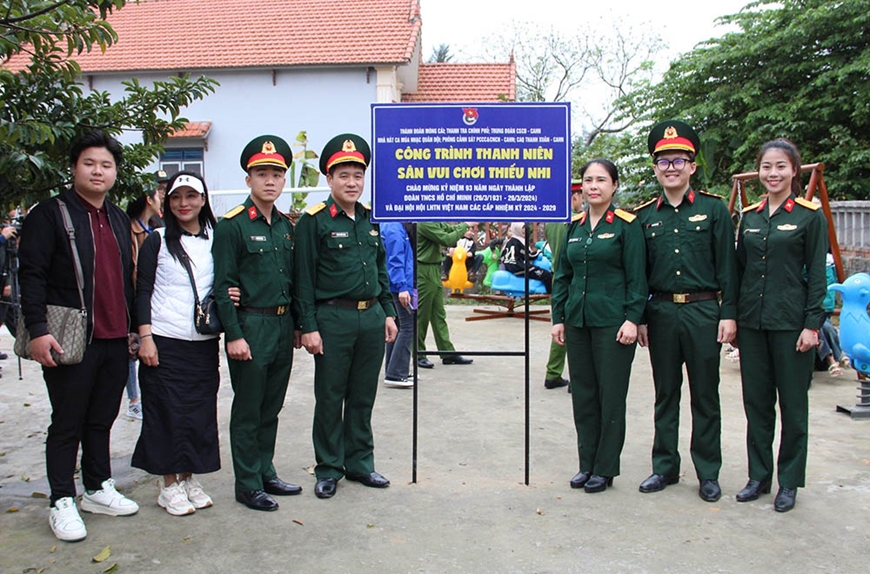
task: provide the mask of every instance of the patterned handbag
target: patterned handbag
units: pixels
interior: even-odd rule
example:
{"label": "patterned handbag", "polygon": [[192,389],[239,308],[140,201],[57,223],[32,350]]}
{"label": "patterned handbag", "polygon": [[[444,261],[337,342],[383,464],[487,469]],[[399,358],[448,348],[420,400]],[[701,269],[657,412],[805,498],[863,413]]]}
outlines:
{"label": "patterned handbag", "polygon": [[[57,199],[69,240],[74,260],[77,284],[81,308],[74,308],[56,305],[46,305],[46,315],[48,331],[56,340],[64,352],[61,356],[52,349],[51,353],[52,358],[58,365],[74,365],[82,361],[87,345],[87,314],[83,294],[83,274],[81,264],[75,242],[75,234],[67,207],[64,202]],[[14,351],[19,357],[32,360],[30,332],[25,327],[23,314],[19,314]]]}

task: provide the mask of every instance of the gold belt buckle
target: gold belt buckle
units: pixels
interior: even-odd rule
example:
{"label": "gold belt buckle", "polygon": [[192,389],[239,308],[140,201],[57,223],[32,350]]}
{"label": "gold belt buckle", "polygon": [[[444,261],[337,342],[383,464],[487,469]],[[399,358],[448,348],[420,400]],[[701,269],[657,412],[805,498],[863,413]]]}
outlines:
{"label": "gold belt buckle", "polygon": [[673,296],[673,302],[678,304],[682,304],[687,303],[687,300],[688,294],[682,293],[674,293]]}
{"label": "gold belt buckle", "polygon": [[366,310],[368,309],[370,305],[370,301],[366,300],[364,301],[358,301],[357,304],[357,309],[360,310]]}
{"label": "gold belt buckle", "polygon": [[287,306],[285,305],[279,305],[276,310],[276,315],[280,316],[285,314],[287,311]]}

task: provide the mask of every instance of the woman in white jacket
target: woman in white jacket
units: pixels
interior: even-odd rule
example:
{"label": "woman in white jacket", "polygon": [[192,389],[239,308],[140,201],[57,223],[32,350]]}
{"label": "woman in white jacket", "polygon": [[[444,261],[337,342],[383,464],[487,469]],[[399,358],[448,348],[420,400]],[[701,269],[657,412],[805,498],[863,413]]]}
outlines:
{"label": "woman in white jacket", "polygon": [[213,504],[194,475],[217,471],[220,467],[217,421],[217,395],[219,387],[219,358],[218,335],[199,335],[194,325],[195,301],[191,279],[184,262],[189,261],[200,302],[211,292],[215,280],[211,249],[215,219],[208,201],[206,184],[197,174],[180,171],[168,181],[166,194],[165,227],[154,231],[146,240],[139,251],[137,285],[137,308],[141,341],[139,378],[144,410],[143,426],[132,459],[133,466],[164,477],[157,503],[173,516],[186,515]]}

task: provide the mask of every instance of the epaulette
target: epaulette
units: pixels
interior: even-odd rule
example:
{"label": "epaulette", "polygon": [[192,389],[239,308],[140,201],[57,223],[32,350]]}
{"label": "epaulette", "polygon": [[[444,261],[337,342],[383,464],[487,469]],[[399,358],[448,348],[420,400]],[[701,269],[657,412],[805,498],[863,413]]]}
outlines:
{"label": "epaulette", "polygon": [[629,223],[633,222],[636,218],[636,216],[628,212],[621,209],[616,209],[614,212],[615,215],[620,218]]}
{"label": "epaulette", "polygon": [[223,219],[230,219],[234,217],[245,210],[244,205],[238,205],[227,212],[223,215]]}
{"label": "epaulette", "polygon": [[326,202],[320,202],[305,210],[305,213],[312,216],[323,210],[326,206]]}
{"label": "epaulette", "polygon": [[572,216],[571,222],[574,222],[582,220],[584,217],[584,213],[582,212]]}
{"label": "epaulette", "polygon": [[744,213],[758,209],[758,208],[763,202],[764,201],[760,201],[743,208],[742,211]]}
{"label": "epaulette", "polygon": [[634,209],[633,211],[636,212],[651,205],[657,201],[660,198],[656,197],[642,204]]}
{"label": "epaulette", "polygon": [[363,206],[368,212],[372,211],[372,209],[370,205],[368,204],[363,204]]}
{"label": "epaulette", "polygon": [[814,211],[819,209],[821,206],[811,201],[809,201],[803,198],[795,198],[795,203],[796,203],[806,208]]}
{"label": "epaulette", "polygon": [[278,210],[278,213],[283,216],[287,219],[292,221],[292,218],[289,212],[284,212],[280,210]]}
{"label": "epaulette", "polygon": [[711,193],[703,190],[699,190],[698,193],[719,199],[724,201],[725,199],[724,197],[717,194]]}

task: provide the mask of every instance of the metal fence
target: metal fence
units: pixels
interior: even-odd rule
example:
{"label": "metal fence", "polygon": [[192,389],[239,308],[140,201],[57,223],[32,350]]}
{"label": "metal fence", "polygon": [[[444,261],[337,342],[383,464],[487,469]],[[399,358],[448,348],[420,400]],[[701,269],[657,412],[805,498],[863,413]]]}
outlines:
{"label": "metal fence", "polygon": [[870,248],[870,201],[842,201],[838,202],[831,202],[831,210],[838,241],[842,247],[861,248]]}

